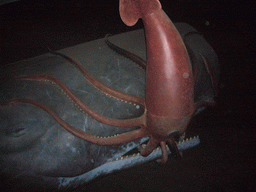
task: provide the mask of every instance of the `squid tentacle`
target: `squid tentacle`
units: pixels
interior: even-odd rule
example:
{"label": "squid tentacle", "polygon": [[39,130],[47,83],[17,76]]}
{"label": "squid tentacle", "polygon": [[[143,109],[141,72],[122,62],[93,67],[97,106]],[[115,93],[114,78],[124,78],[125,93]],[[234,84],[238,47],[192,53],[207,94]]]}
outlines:
{"label": "squid tentacle", "polygon": [[137,55],[134,54],[121,48],[122,47],[117,46],[109,41],[107,37],[109,36],[107,34],[106,38],[105,43],[113,50],[123,56],[131,60],[136,63],[144,69],[146,69],[146,64],[147,62],[143,59]]}
{"label": "squid tentacle", "polygon": [[17,79],[26,80],[34,80],[32,79],[39,80],[43,80],[50,81],[60,87],[75,104],[81,109],[93,118],[101,123],[113,126],[120,127],[136,127],[141,125],[144,124],[144,119],[145,113],[141,116],[136,118],[128,119],[115,119],[106,117],[98,113],[83,103],[65,84],[56,78],[46,75],[41,75],[37,76],[26,76],[17,78]]}
{"label": "squid tentacle", "polygon": [[108,137],[104,137],[94,136],[86,133],[73,127],[61,118],[54,112],[46,106],[43,104],[36,101],[31,100],[27,99],[16,99],[4,104],[0,105],[2,107],[12,104],[19,103],[28,103],[39,107],[45,111],[53,117],[61,126],[74,135],[86,141],[99,145],[117,145],[127,143],[133,140],[143,137],[148,136],[148,132],[145,129],[143,125],[141,129],[138,129],[130,132],[124,133],[121,134]]}
{"label": "squid tentacle", "polygon": [[[83,103],[66,85],[56,78],[46,75],[41,75],[37,76],[26,76],[17,78],[17,79],[30,80],[34,80],[32,79],[39,80],[43,80],[50,81],[60,87],[75,104],[81,109],[93,118],[101,123],[117,127],[135,127],[139,126],[143,124],[143,119],[145,115],[144,114],[141,116],[136,118],[130,119],[115,119],[106,117],[98,113]],[[38,105],[37,105],[37,106],[41,107]]]}
{"label": "squid tentacle", "polygon": [[151,136],[151,137],[146,145],[146,147],[141,151],[141,155],[143,156],[147,156],[153,152],[153,150],[155,150],[160,142],[159,140]]}
{"label": "squid tentacle", "polygon": [[174,156],[172,157],[179,158],[181,157],[181,155],[178,149],[177,144],[175,141],[175,140],[173,137],[167,140],[167,144],[170,150],[172,155]]}
{"label": "squid tentacle", "polygon": [[168,159],[168,155],[167,151],[166,142],[162,141],[161,143],[160,141],[160,144],[162,152],[162,158],[157,160],[158,163],[165,164],[166,163]]}
{"label": "squid tentacle", "polygon": [[113,89],[99,81],[95,78],[86,70],[84,66],[83,66],[77,61],[61,53],[53,51],[50,52],[53,54],[58,55],[66,59],[67,60],[76,67],[77,67],[87,80],[95,87],[106,94],[110,96],[121,100],[126,101],[143,106],[145,106],[145,101],[143,98],[125,93],[123,93],[114,89]]}

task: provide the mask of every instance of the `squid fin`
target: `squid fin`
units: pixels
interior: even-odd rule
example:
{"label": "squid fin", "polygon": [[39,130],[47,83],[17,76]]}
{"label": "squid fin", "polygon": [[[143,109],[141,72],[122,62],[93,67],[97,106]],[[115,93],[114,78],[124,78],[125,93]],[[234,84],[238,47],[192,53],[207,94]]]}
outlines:
{"label": "squid fin", "polygon": [[128,26],[132,26],[136,24],[139,18],[141,18],[146,15],[152,13],[153,11],[161,9],[161,5],[159,1],[160,0],[120,0],[119,3],[119,10],[122,21]]}

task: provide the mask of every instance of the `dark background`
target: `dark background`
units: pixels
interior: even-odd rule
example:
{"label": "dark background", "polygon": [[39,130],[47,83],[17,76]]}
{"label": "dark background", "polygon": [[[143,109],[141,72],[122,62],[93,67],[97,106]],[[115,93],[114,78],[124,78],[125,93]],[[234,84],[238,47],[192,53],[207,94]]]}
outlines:
{"label": "dark background", "polygon": [[[215,50],[219,58],[221,66],[221,74],[219,86],[219,93],[214,107],[210,107],[193,119],[188,128],[188,134],[195,135],[200,135],[201,141],[200,145],[185,152],[181,160],[170,158],[166,165],[159,165],[154,162],[99,178],[75,190],[78,191],[216,191],[255,191],[256,187],[255,182],[255,126],[254,120],[255,97],[253,93],[255,85],[255,73],[253,69],[255,62],[254,46],[255,32],[255,5],[255,1],[215,0],[170,0],[161,2],[164,10],[174,22],[186,22],[198,30]],[[48,52],[47,47],[57,50],[103,37],[107,34],[117,34],[142,28],[143,26],[141,21],[133,27],[128,27],[123,24],[119,16],[117,0],[93,0],[95,1],[69,0],[64,1],[58,0],[36,0],[32,1],[21,1],[0,6],[1,48],[1,67],[9,63],[43,54]]]}

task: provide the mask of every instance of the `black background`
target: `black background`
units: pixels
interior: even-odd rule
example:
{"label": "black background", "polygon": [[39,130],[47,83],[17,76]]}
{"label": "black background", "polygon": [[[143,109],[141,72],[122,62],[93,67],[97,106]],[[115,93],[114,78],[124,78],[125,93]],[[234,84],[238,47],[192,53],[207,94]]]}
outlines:
{"label": "black background", "polygon": [[[159,165],[154,162],[99,178],[75,190],[76,191],[255,191],[255,123],[253,123],[255,103],[255,97],[253,93],[255,85],[255,73],[253,69],[255,63],[254,44],[255,24],[254,1],[216,0],[170,0],[161,2],[164,10],[174,22],[186,22],[194,27],[203,34],[206,39],[216,52],[219,58],[221,66],[221,75],[219,87],[219,93],[214,107],[210,107],[193,119],[188,128],[188,134],[195,135],[200,134],[201,144],[194,148],[184,152],[184,157],[180,160],[170,158],[166,165]],[[143,26],[141,21],[132,27],[128,27],[123,24],[119,16],[117,0],[93,0],[89,1],[75,0],[62,1],[58,0],[35,0],[33,1],[21,1],[0,6],[1,36],[1,65],[40,55],[48,52],[47,47],[57,50],[103,37],[107,34],[117,34],[142,28]],[[11,189],[11,183],[3,183],[7,189]]]}

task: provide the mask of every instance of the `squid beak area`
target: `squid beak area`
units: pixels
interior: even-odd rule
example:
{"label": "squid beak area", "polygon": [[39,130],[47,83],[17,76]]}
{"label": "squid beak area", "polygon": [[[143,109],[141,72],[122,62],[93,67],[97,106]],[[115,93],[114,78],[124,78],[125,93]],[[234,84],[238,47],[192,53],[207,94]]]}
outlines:
{"label": "squid beak area", "polygon": [[177,142],[176,144],[175,140],[183,140],[185,137],[185,132],[182,134],[181,135],[179,131],[172,131],[174,132],[170,132],[168,135],[169,139],[166,142],[166,143],[168,147],[171,152],[172,156],[175,158],[181,158],[182,156],[179,150],[178,151]]}
{"label": "squid beak area", "polygon": [[[153,137],[151,137],[147,143],[147,144],[144,143],[139,146],[135,149],[134,148],[133,152],[138,153],[139,153],[143,156],[146,157],[152,153],[155,149],[159,148],[160,141],[156,139]],[[181,153],[178,148],[176,140],[178,140],[184,136],[185,138],[185,133],[181,136],[180,134],[174,133],[176,134],[166,140],[166,143],[171,153],[174,158],[180,158],[182,157]]]}
{"label": "squid beak area", "polygon": [[[142,156],[146,157],[152,153],[155,149],[159,148],[160,142],[162,142],[158,140],[153,137],[151,137],[147,143],[147,144],[144,143],[139,146],[135,149],[131,150],[136,153],[140,153]],[[175,158],[180,158],[182,157],[179,150],[178,149],[177,144],[175,140],[178,138],[176,133],[175,137],[168,138],[166,141],[166,143],[168,147],[171,152],[172,156]]]}
{"label": "squid beak area", "polygon": [[[125,166],[130,163],[134,165],[141,164],[149,161],[163,158],[163,149],[160,145],[161,141],[155,139],[155,138],[152,137],[148,140],[144,140],[144,142],[128,151],[121,156],[117,158],[112,160],[111,162],[123,161],[125,162]],[[166,146],[168,153],[167,155],[171,153],[173,157],[178,158],[180,159],[183,155],[182,156],[182,151],[193,147],[199,144],[200,142],[199,136],[190,137],[185,139],[185,133],[183,133],[180,137],[177,142],[175,138],[169,138],[165,140]]]}
{"label": "squid beak area", "polygon": [[166,143],[168,147],[171,152],[172,156],[175,158],[181,158],[182,157],[179,150],[178,149],[177,145],[175,141],[173,142],[174,141],[170,142],[169,141]]}

